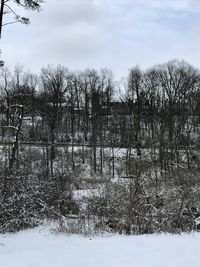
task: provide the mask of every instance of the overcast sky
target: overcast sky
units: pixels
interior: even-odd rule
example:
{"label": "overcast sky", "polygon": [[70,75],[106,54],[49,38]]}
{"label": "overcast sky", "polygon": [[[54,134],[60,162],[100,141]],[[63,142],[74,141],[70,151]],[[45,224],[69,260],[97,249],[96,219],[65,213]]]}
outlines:
{"label": "overcast sky", "polygon": [[131,67],[138,65],[144,68],[176,58],[183,59],[196,66],[200,67],[200,0],[46,0],[40,13],[34,12],[28,13],[32,23],[28,26],[17,24],[4,27],[1,42],[1,47],[3,54],[3,58],[7,66],[12,66],[18,63],[35,72],[39,72],[40,68],[48,64],[62,64],[72,70],[82,70],[86,68],[109,68],[119,77],[125,76]]}

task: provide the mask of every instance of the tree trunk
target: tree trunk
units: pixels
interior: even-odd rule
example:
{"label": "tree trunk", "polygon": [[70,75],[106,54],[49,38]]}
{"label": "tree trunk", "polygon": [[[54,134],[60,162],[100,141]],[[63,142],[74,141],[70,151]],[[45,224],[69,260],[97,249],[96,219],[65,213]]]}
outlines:
{"label": "tree trunk", "polygon": [[19,136],[21,129],[23,117],[23,109],[22,107],[22,112],[21,112],[19,124],[17,128],[15,137],[15,141],[12,148],[11,157],[9,163],[9,170],[12,171],[12,169],[13,169],[16,158],[16,155],[18,150]]}
{"label": "tree trunk", "polygon": [[0,15],[0,38],[1,40],[2,30],[3,18],[4,6],[5,2],[4,4],[5,0],[1,0],[1,4]]}

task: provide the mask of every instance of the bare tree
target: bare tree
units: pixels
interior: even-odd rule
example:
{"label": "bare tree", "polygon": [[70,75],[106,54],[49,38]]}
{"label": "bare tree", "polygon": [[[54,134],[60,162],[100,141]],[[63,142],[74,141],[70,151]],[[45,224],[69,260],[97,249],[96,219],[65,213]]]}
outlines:
{"label": "bare tree", "polygon": [[41,80],[42,90],[40,91],[40,95],[38,99],[37,109],[44,120],[47,123],[49,130],[51,146],[50,155],[51,175],[53,178],[53,161],[55,157],[54,144],[55,142],[56,132],[59,127],[59,123],[62,119],[62,115],[64,99],[67,89],[66,78],[66,74],[67,70],[62,66],[54,67],[48,67],[42,69],[41,76]]}

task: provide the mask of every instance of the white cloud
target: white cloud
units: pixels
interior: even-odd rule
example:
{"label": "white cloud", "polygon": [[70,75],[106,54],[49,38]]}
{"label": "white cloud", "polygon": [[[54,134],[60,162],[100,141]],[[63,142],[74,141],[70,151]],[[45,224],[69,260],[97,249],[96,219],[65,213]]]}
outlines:
{"label": "white cloud", "polygon": [[14,64],[18,62],[38,72],[42,65],[49,63],[63,64],[73,69],[81,69],[89,67],[111,67],[118,76],[126,74],[128,69],[136,64],[146,67],[158,63],[174,58],[183,58],[189,61],[193,64],[198,65],[200,61],[197,55],[199,47],[194,43],[200,43],[199,33],[200,17],[200,0],[80,0],[47,0],[42,12],[38,13],[31,13],[31,24],[27,27],[19,25],[15,25],[5,29],[1,46],[3,51],[3,55],[8,65]]}

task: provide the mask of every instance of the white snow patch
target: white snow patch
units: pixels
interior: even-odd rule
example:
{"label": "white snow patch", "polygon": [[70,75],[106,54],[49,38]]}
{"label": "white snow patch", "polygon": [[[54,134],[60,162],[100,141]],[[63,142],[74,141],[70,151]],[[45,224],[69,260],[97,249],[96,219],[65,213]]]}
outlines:
{"label": "white snow patch", "polygon": [[176,235],[154,235],[132,236],[117,236],[85,238],[78,236],[55,235],[50,232],[48,228],[38,228],[36,229],[22,231],[16,234],[10,234],[0,235],[0,266],[3,267],[162,267],[200,267],[200,261],[199,248],[200,246],[200,233]]}

